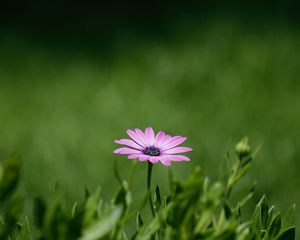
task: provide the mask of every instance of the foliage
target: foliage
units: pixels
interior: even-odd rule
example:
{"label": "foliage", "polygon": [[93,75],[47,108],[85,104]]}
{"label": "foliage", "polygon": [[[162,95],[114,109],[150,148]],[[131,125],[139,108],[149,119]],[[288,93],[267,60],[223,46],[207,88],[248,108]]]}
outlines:
{"label": "foliage", "polygon": [[[34,199],[33,209],[34,221],[29,221],[22,211],[23,201],[16,190],[19,179],[20,167],[20,158],[15,155],[6,160],[0,169],[0,198],[1,208],[0,239],[41,240],[68,240],[77,239],[82,240],[115,239],[149,240],[160,239],[187,239],[228,240],[232,239],[243,240],[295,240],[295,228],[292,221],[293,217],[294,206],[287,212],[284,222],[287,227],[283,227],[281,213],[275,210],[275,206],[269,206],[264,195],[258,203],[250,220],[243,220],[242,215],[242,210],[252,195],[252,190],[241,200],[233,204],[230,198],[232,192],[236,185],[249,170],[256,152],[252,152],[248,144],[248,139],[246,138],[236,145],[236,159],[230,168],[225,181],[210,183],[208,178],[204,176],[199,166],[185,181],[174,180],[171,171],[169,175],[170,193],[162,196],[159,186],[149,190],[139,207],[132,209],[132,194],[130,188],[132,177],[131,175],[128,181],[121,179],[116,171],[121,186],[110,203],[103,203],[100,196],[100,188],[91,194],[87,189],[83,203],[75,202],[72,207],[66,206],[58,190],[54,191],[52,198],[46,202],[40,196]],[[142,214],[148,198],[154,208],[153,220],[145,221]],[[136,216],[136,230],[132,236],[128,236],[128,221]]]}
{"label": "foliage", "polygon": [[[232,16],[212,15],[205,21],[195,21],[191,19],[179,19],[166,25],[157,35],[150,31],[146,34],[124,29],[118,33],[110,30],[111,36],[106,38],[98,30],[95,37],[86,33],[76,35],[60,32],[58,36],[38,36],[23,29],[2,29],[0,35],[0,154],[16,151],[22,156],[23,162],[21,191],[26,193],[37,192],[48,197],[49,180],[54,178],[66,189],[65,196],[69,199],[82,199],[82,190],[86,185],[94,187],[100,182],[103,186],[114,182],[111,171],[103,171],[99,175],[99,169],[110,169],[113,148],[111,141],[127,128],[152,125],[155,129],[164,129],[172,134],[180,133],[189,137],[188,144],[197,149],[190,155],[194,158],[190,165],[175,168],[175,174],[183,175],[194,166],[205,166],[205,172],[212,180],[217,177],[216,167],[223,152],[244,134],[263,143],[264,150],[253,168],[252,176],[259,181],[254,197],[256,201],[266,189],[282,208],[288,208],[291,198],[295,203],[300,202],[299,186],[300,152],[299,122],[300,116],[300,86],[299,82],[300,34],[298,26],[287,23],[254,19],[244,16],[246,21]],[[102,189],[102,198],[112,195],[116,186]],[[142,189],[144,183],[139,166],[135,178]],[[295,222],[300,225],[300,211],[298,207]],[[162,177],[163,171],[154,169],[156,177]],[[39,169],[48,169],[41,175]]]}

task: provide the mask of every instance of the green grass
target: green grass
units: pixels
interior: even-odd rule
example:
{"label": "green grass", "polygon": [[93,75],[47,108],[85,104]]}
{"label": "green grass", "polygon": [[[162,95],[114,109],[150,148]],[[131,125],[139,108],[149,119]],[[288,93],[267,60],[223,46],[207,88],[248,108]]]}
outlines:
{"label": "green grass", "polygon": [[[240,138],[247,135],[255,146],[262,143],[262,151],[254,163],[249,179],[258,181],[256,200],[264,193],[277,205],[286,208],[300,201],[299,178],[300,134],[300,88],[299,77],[300,35],[297,29],[287,25],[263,24],[259,26],[250,26],[222,19],[206,23],[175,26],[162,36],[150,37],[135,34],[119,35],[106,47],[94,40],[91,47],[88,40],[80,44],[51,45],[51,39],[44,43],[29,37],[2,32],[0,42],[0,151],[2,155],[15,151],[23,156],[23,192],[30,197],[37,192],[47,196],[52,181],[57,179],[69,198],[82,197],[82,190],[85,185],[92,189],[101,184],[105,198],[110,197],[117,184],[112,173],[113,139],[125,137],[125,129],[152,125],[157,131],[161,129],[173,134],[185,135],[189,137],[186,145],[194,147],[191,163],[175,164],[171,167],[178,177],[188,176],[195,165],[201,165],[209,176],[217,176],[226,151]],[[137,170],[136,189],[145,184],[146,165],[140,164]],[[155,169],[155,182],[166,182],[166,169],[160,166]],[[127,175],[131,164],[123,157],[118,157],[122,175]]]}
{"label": "green grass", "polygon": [[[248,142],[248,138],[244,138],[235,147],[236,154],[228,159],[227,167],[222,170],[222,181],[212,182],[209,177],[204,177],[200,167],[196,167],[191,175],[184,180],[177,180],[170,172],[168,177],[169,190],[162,195],[159,184],[152,186],[151,180],[153,165],[148,161],[147,186],[147,194],[144,194],[143,202],[132,204],[136,199],[136,192],[132,192],[132,182],[138,161],[133,160],[133,167],[128,179],[122,179],[116,171],[119,181],[119,189],[110,201],[104,202],[99,187],[95,192],[85,191],[85,200],[67,205],[60,188],[54,188],[50,198],[45,201],[43,197],[37,196],[32,200],[32,211],[29,217],[23,215],[23,198],[18,195],[16,186],[20,176],[20,158],[16,155],[10,157],[0,167],[1,176],[0,181],[0,196],[1,208],[0,235],[1,239],[31,240],[35,239],[64,240],[78,239],[83,240],[114,239],[148,240],[162,239],[171,240],[178,239],[187,240],[194,239],[221,240],[232,239],[241,240],[245,239],[252,240],[262,239],[267,240],[295,240],[295,228],[293,218],[295,208],[294,204],[283,216],[274,206],[269,205],[265,194],[252,210],[248,208],[251,213],[251,218],[245,217],[245,210],[247,203],[253,194],[253,189],[248,189],[244,196],[235,202],[231,197],[232,193],[236,191],[235,187],[249,171],[257,151],[252,152]],[[150,219],[145,217],[147,199],[152,213]]]}

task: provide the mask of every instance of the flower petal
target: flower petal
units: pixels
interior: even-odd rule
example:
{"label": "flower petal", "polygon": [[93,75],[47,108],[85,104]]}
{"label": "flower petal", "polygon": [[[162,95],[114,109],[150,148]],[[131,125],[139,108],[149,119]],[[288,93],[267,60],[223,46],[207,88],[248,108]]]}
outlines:
{"label": "flower petal", "polygon": [[143,150],[143,147],[132,140],[126,139],[122,139],[118,140],[113,141],[118,144],[125,145],[136,149]]}
{"label": "flower petal", "polygon": [[171,161],[168,159],[160,158],[160,160],[163,165],[169,167],[167,166],[171,166]]}
{"label": "flower petal", "polygon": [[143,154],[139,157],[139,161],[146,161],[150,159],[150,156],[148,155],[143,155]]}
{"label": "flower petal", "polygon": [[128,155],[128,159],[139,159],[139,157],[140,157],[144,154],[140,153],[142,154],[134,154]]}
{"label": "flower petal", "polygon": [[189,147],[174,147],[176,148],[169,149],[162,152],[164,154],[175,154],[179,153],[188,152],[192,151],[193,149]]}
{"label": "flower petal", "polygon": [[143,131],[137,128],[136,127],[135,131],[140,139],[144,144],[145,147],[146,145],[145,135]]}
{"label": "flower petal", "polygon": [[159,157],[153,156],[149,158],[149,161],[154,164],[155,164],[159,161]]}
{"label": "flower petal", "polygon": [[171,148],[175,147],[179,145],[185,141],[186,141],[187,137],[177,136],[175,137],[174,137],[168,142],[162,146],[162,150],[170,149]]}
{"label": "flower petal", "polygon": [[161,147],[165,145],[165,143],[169,142],[170,141],[172,137],[169,135],[165,134],[161,139],[159,143],[159,146],[157,147]]}
{"label": "flower petal", "polygon": [[166,139],[165,140],[165,141],[160,144],[160,147],[161,149],[165,149],[165,146],[171,142],[172,141],[174,141],[180,138],[182,136],[176,136],[172,137],[170,136]]}
{"label": "flower petal", "polygon": [[122,147],[124,148],[119,148],[114,150],[113,153],[118,154],[136,154],[143,153],[139,150],[130,148]]}
{"label": "flower petal", "polygon": [[145,130],[145,139],[148,146],[152,146],[154,142],[155,135],[153,129],[151,127],[147,127]]}
{"label": "flower petal", "polygon": [[146,146],[137,134],[136,132],[130,129],[129,130],[128,128],[127,133],[135,142],[143,147],[147,147]]}
{"label": "flower petal", "polygon": [[184,161],[191,161],[189,160],[191,159],[186,156],[180,155],[175,155],[169,154],[171,155],[164,155],[160,156],[161,161],[162,160],[166,160],[165,159],[177,162]]}
{"label": "flower petal", "polygon": [[159,131],[156,135],[156,136],[154,140],[154,146],[158,147],[162,138],[166,135],[165,134],[163,131]]}

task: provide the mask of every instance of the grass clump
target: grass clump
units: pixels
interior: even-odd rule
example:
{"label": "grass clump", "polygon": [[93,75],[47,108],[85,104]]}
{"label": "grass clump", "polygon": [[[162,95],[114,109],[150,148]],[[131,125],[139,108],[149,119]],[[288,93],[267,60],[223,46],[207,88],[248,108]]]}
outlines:
{"label": "grass clump", "polygon": [[[0,239],[41,240],[69,240],[76,239],[83,240],[114,239],[118,240],[137,239],[149,240],[160,239],[180,239],[187,240],[196,239],[219,240],[231,239],[244,240],[255,240],[259,239],[268,240],[295,240],[295,230],[292,219],[294,205],[287,213],[283,219],[280,212],[276,211],[274,206],[269,205],[264,195],[256,206],[250,219],[242,217],[247,202],[253,194],[253,188],[241,199],[234,202],[230,197],[237,184],[250,169],[256,151],[252,152],[246,138],[236,145],[236,156],[228,174],[224,168],[225,179],[212,183],[203,174],[202,170],[197,166],[191,175],[183,181],[175,180],[170,171],[169,178],[170,189],[168,194],[162,194],[159,185],[151,187],[148,176],[146,195],[140,204],[133,208],[133,199],[134,194],[131,190],[132,175],[128,180],[121,179],[116,171],[120,186],[110,203],[103,203],[99,189],[92,193],[86,190],[85,199],[82,203],[75,202],[72,206],[66,206],[59,191],[55,190],[51,198],[46,201],[40,197],[36,197],[33,201],[33,212],[32,217],[27,217],[23,210],[24,199],[19,196],[17,189],[17,184],[19,180],[20,164],[20,158],[15,155],[6,160],[0,168],[0,198],[1,206]],[[145,209],[148,199],[153,213],[153,218],[145,217],[148,213]],[[128,227],[129,223],[133,218],[137,219],[135,230]]]}

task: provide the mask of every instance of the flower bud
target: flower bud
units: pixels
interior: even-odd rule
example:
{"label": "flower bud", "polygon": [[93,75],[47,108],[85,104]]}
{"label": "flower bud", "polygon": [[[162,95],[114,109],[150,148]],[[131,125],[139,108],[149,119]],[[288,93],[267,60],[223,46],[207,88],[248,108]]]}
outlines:
{"label": "flower bud", "polygon": [[237,144],[235,149],[240,159],[241,159],[249,155],[250,153],[250,147],[248,143],[248,138],[246,137],[244,138]]}

